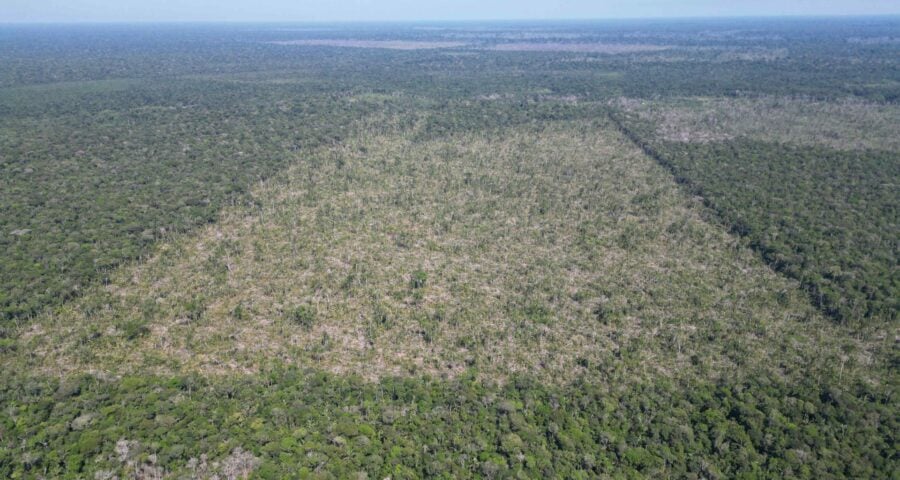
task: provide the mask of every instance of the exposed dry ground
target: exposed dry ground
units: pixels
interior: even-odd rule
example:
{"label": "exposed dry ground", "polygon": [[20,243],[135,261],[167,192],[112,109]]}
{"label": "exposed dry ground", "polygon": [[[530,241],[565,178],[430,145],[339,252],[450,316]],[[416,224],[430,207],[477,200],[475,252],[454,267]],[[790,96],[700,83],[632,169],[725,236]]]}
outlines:
{"label": "exposed dry ground", "polygon": [[449,48],[453,48],[465,46],[467,44],[461,42],[445,41],[425,41],[377,40],[339,39],[303,39],[301,40],[277,41],[271,43],[279,45],[312,46],[348,47],[353,48],[374,48],[398,50],[415,50]]}
{"label": "exposed dry ground", "polygon": [[489,47],[490,50],[501,51],[546,52],[568,52],[614,54],[620,54],[663,51],[672,48],[671,46],[650,44],[627,44],[605,43],[586,43],[540,42],[517,42],[513,43],[505,43],[496,45]]}
{"label": "exposed dry ground", "polygon": [[[782,48],[747,47],[730,46],[716,47],[691,47],[674,44],[665,49],[650,51],[639,51],[634,53],[643,53],[630,58],[629,62],[640,63],[709,63],[713,64],[731,62],[771,62],[787,58],[789,54],[788,49]],[[570,62],[583,62],[590,63],[603,62],[604,58],[593,55],[587,55],[583,57],[572,57],[564,60]]]}
{"label": "exposed dry ground", "polygon": [[889,104],[877,104],[855,99],[835,101],[821,101],[801,98],[765,97],[737,99],[697,97],[658,101],[622,99],[613,102],[615,106],[625,109],[657,124],[657,133],[665,140],[683,142],[702,142],[719,141],[741,136],[767,141],[787,142],[803,145],[821,145],[843,150],[873,149],[900,150],[900,107]]}
{"label": "exposed dry ground", "polygon": [[556,40],[567,39],[569,40],[583,38],[589,34],[558,31],[550,31],[542,32],[538,31],[520,32],[504,32],[494,31],[492,32],[454,32],[441,35],[448,38],[469,39],[492,40],[502,39],[507,40]]}
{"label": "exposed dry ground", "polygon": [[[772,272],[719,228],[702,220],[700,204],[686,197],[663,170],[605,123],[565,122],[546,125],[540,132],[523,126],[500,133],[415,142],[408,133],[373,132],[347,144],[299,158],[283,177],[257,186],[254,207],[230,208],[214,226],[163,244],[148,262],[119,270],[108,284],[34,322],[18,339],[32,367],[51,373],[87,371],[108,375],[196,371],[213,374],[253,372],[275,364],[287,363],[376,378],[388,375],[428,374],[449,378],[470,367],[500,381],[512,372],[530,372],[557,384],[594,376],[718,376],[759,368],[815,370],[817,364],[840,362],[863,367],[873,361],[869,352],[841,335],[808,304],[796,285]],[[841,352],[838,342],[849,344],[852,358],[831,358],[823,352]]]}

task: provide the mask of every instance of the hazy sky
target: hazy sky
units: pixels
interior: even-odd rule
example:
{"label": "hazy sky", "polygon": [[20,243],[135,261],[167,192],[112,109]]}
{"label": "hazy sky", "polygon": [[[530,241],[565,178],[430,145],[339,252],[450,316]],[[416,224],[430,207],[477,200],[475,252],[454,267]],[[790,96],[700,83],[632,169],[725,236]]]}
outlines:
{"label": "hazy sky", "polygon": [[115,21],[353,21],[518,19],[589,19],[645,17],[795,15],[835,15],[900,14],[900,0],[327,0],[315,1],[293,0],[0,0],[0,22]]}

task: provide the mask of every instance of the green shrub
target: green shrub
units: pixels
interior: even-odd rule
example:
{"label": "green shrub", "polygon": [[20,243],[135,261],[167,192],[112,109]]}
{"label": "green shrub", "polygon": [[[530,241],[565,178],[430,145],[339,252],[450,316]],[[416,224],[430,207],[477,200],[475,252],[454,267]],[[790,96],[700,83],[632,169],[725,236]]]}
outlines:
{"label": "green shrub", "polygon": [[427,273],[420,269],[413,272],[411,276],[410,285],[412,289],[421,289],[426,286],[427,278]]}
{"label": "green shrub", "polygon": [[232,317],[237,320],[243,320],[247,318],[247,315],[242,303],[238,303],[234,308],[231,313]]}
{"label": "green shrub", "polygon": [[532,301],[525,306],[524,311],[524,315],[532,322],[539,324],[549,324],[553,318],[551,310],[538,301]]}
{"label": "green shrub", "polygon": [[149,329],[146,324],[147,322],[142,319],[133,319],[119,324],[118,328],[127,340],[134,340],[143,336],[149,333]]}
{"label": "green shrub", "polygon": [[307,330],[311,329],[315,325],[316,313],[314,307],[310,305],[299,305],[288,310],[287,315],[288,320],[294,324],[298,325]]}
{"label": "green shrub", "polygon": [[16,341],[10,338],[0,338],[0,353],[4,353],[11,352],[15,351],[17,349],[17,345]]}
{"label": "green shrub", "polygon": [[99,450],[102,440],[100,434],[96,432],[89,431],[82,434],[79,439],[77,446],[77,450],[80,455],[86,455],[97,452]]}

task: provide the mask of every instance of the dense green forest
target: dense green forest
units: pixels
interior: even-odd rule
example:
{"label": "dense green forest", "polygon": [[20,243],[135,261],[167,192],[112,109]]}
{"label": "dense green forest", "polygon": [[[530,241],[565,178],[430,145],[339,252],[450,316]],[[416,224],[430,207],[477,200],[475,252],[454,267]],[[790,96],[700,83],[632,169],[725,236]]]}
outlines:
{"label": "dense green forest", "polygon": [[[616,477],[763,478],[889,478],[895,473],[897,417],[890,396],[861,384],[844,391],[807,381],[786,386],[779,378],[764,377],[687,386],[661,381],[622,390],[615,385],[579,384],[559,389],[523,377],[496,387],[465,377],[449,382],[392,378],[373,385],[360,379],[286,370],[251,378],[211,382],[196,376],[164,378],[126,377],[112,383],[85,377],[66,380],[23,378],[6,384],[0,394],[5,406],[4,434],[28,440],[0,452],[0,473],[9,478],[36,476],[78,478],[84,471],[156,476],[182,471],[186,477],[252,471],[257,478],[347,478],[372,476],[398,478],[597,478],[616,471]],[[201,455],[225,459],[215,464]]]}
{"label": "dense green forest", "polygon": [[[42,115],[16,117],[3,123],[0,137],[4,177],[8,183],[2,192],[3,261],[0,270],[4,293],[0,298],[5,319],[36,314],[43,306],[60,303],[93,279],[102,279],[111,268],[126,260],[138,258],[155,240],[214,220],[221,205],[241,200],[241,194],[251,185],[284,167],[288,152],[304,150],[342,138],[341,128],[373,106],[363,102],[350,104],[298,91],[267,98],[251,87],[216,85],[186,81],[167,85],[164,90],[141,85],[129,87],[117,106],[98,106],[96,112],[65,113]],[[8,95],[18,101],[28,102],[46,95],[46,87]],[[81,87],[61,88],[63,96],[71,95]],[[332,108],[328,116],[320,113]]]}
{"label": "dense green forest", "polygon": [[900,113],[900,20],[873,18],[418,24],[46,25],[0,25],[0,413],[0,477],[23,478],[894,478],[900,470],[898,376]]}
{"label": "dense green forest", "polygon": [[845,151],[819,146],[802,146],[738,138],[720,142],[686,143],[644,141],[653,136],[646,127],[625,121],[629,133],[654,156],[671,168],[677,179],[687,184],[694,193],[703,197],[736,234],[745,237],[773,268],[801,281],[809,290],[814,303],[838,320],[849,322],[896,321],[900,305],[900,278],[897,274],[900,234],[897,185],[890,180],[900,178],[900,166],[896,152],[879,150]]}

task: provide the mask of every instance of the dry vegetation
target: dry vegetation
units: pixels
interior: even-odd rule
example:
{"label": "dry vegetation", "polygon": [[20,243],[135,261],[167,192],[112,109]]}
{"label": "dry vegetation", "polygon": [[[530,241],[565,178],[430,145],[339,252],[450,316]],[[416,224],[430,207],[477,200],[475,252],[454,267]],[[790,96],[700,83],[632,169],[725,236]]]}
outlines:
{"label": "dry vegetation", "polygon": [[713,52],[714,56],[709,60],[712,62],[733,62],[737,61],[750,62],[771,62],[787,58],[790,51],[786,48],[744,47],[720,47],[716,48],[696,48],[695,50],[699,52]]}
{"label": "dry vegetation", "polygon": [[314,27],[0,27],[0,237],[5,275],[0,304],[0,478],[620,478],[892,478],[897,470],[898,305],[896,193],[898,137],[897,19],[658,22]]}
{"label": "dry vegetation", "polygon": [[802,145],[822,145],[841,150],[875,149],[900,150],[900,135],[897,130],[900,123],[900,107],[894,104],[874,103],[856,99],[845,99],[841,101],[816,101],[811,99],[767,96],[756,98],[717,98],[699,97],[654,101],[630,99],[617,99],[614,104],[657,124],[657,133],[662,139],[680,142],[706,142],[727,140],[737,137],[747,137],[759,140],[792,143]]}
{"label": "dry vegetation", "polygon": [[392,40],[374,40],[352,39],[303,39],[301,40],[277,41],[269,43],[280,45],[307,46],[323,46],[338,47],[361,48],[374,48],[398,50],[418,50],[429,49],[452,48],[464,46],[467,44],[461,42],[445,41],[414,41]]}
{"label": "dry vegetation", "polygon": [[492,46],[488,49],[498,51],[548,52],[570,52],[589,53],[612,54],[624,54],[648,52],[656,52],[666,50],[673,48],[672,46],[651,44],[628,44],[606,43],[578,43],[574,42],[570,43],[558,42],[516,42],[512,43],[505,43]]}
{"label": "dry vegetation", "polygon": [[118,271],[108,283],[23,330],[18,340],[36,367],[48,373],[87,371],[102,374],[202,372],[213,373],[254,372],[279,362],[374,378],[422,373],[451,377],[472,366],[493,380],[523,371],[560,384],[585,376],[628,372],[635,380],[663,375],[717,376],[767,366],[773,354],[790,366],[837,362],[866,367],[873,361],[869,351],[841,338],[856,354],[828,359],[821,351],[839,352],[834,327],[823,321],[792,283],[776,275],[721,230],[701,219],[699,204],[685,197],[662,169],[604,123],[550,123],[540,132],[518,127],[497,135],[474,135],[417,142],[407,133],[376,133],[298,160],[282,178],[257,186],[253,208],[230,208],[217,223],[193,235],[163,244],[148,262]]}
{"label": "dry vegetation", "polygon": [[442,34],[443,37],[449,38],[468,39],[491,40],[496,40],[500,39],[507,40],[569,40],[584,38],[591,35],[587,33],[580,33],[556,31],[487,31],[483,32],[477,31],[460,31]]}

